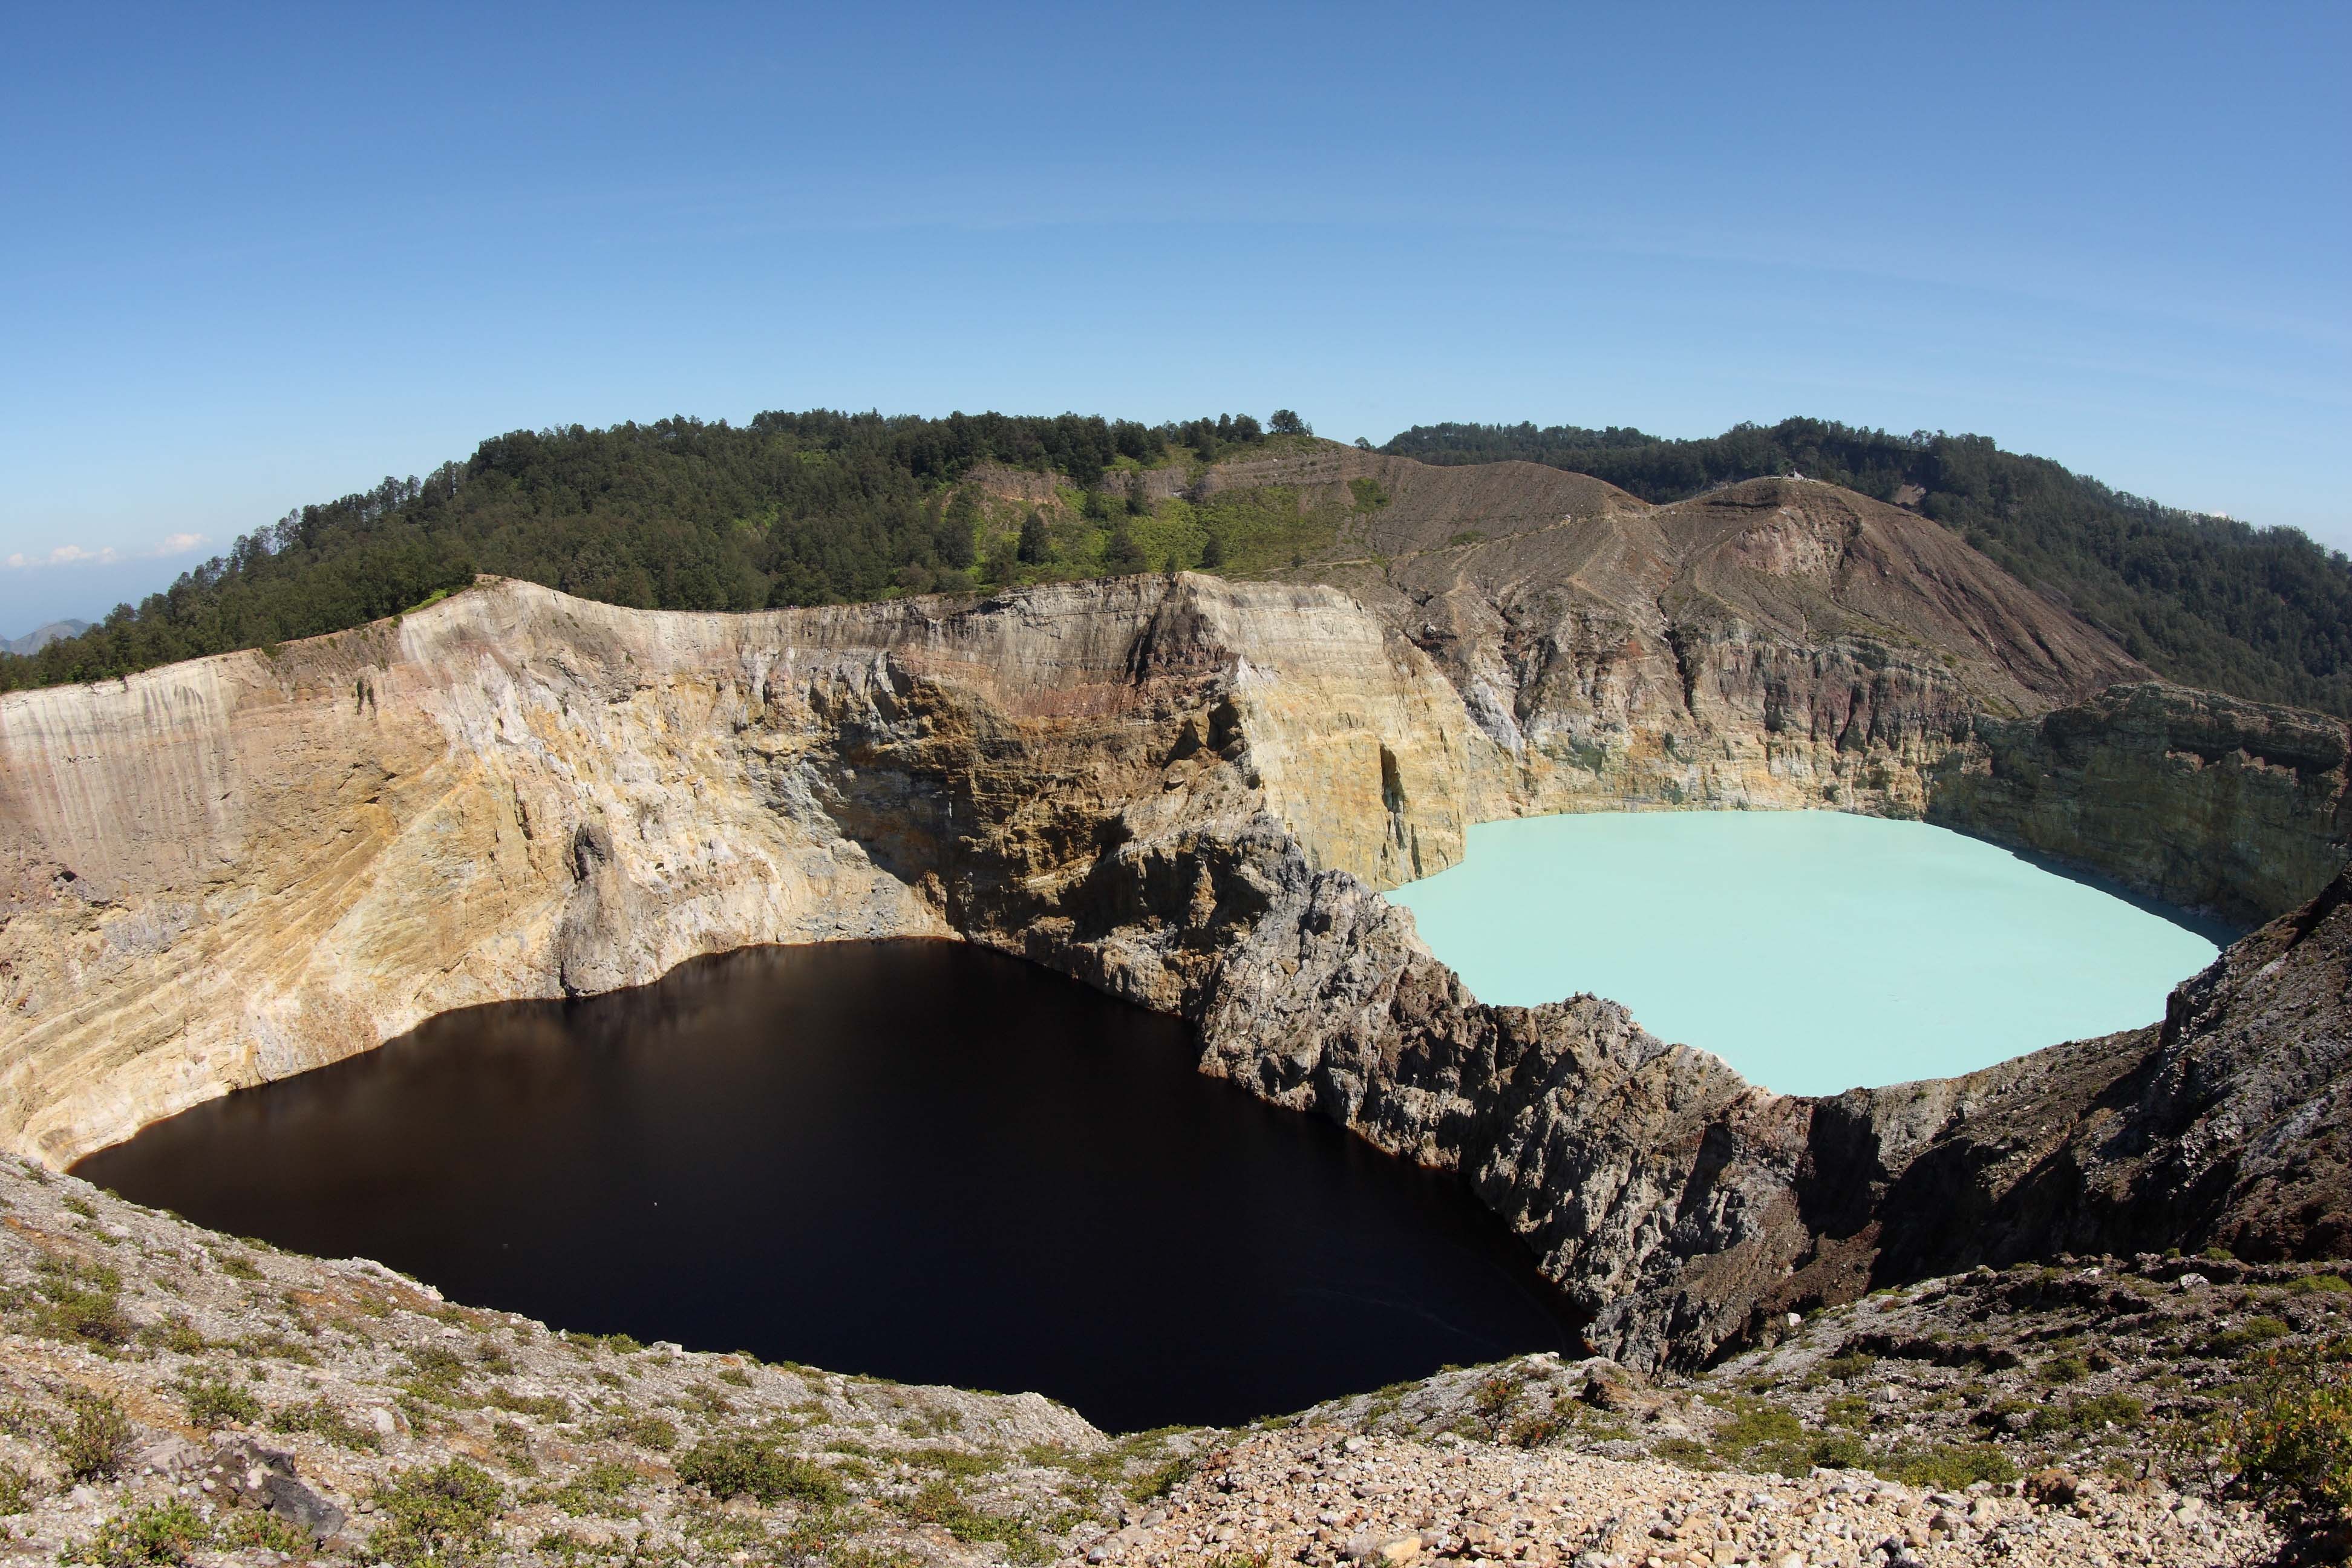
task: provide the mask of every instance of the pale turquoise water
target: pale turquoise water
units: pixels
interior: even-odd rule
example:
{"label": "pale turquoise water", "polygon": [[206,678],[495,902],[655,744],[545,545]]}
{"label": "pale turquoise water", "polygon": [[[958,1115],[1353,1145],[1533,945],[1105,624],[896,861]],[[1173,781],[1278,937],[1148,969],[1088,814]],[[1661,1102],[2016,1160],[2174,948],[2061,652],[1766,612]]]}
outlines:
{"label": "pale turquoise water", "polygon": [[1465,863],[1388,895],[1413,911],[1423,941],[1486,1002],[1533,1005],[1587,991],[1624,1003],[1654,1035],[1712,1050],[1753,1081],[1787,1093],[1826,1093],[1969,1071],[2043,1046],[2158,1020],[2169,988],[2212,960],[2214,942],[2161,916],[1968,837],[1934,826],[1827,812],[1676,812],[1578,814],[1474,826]]}

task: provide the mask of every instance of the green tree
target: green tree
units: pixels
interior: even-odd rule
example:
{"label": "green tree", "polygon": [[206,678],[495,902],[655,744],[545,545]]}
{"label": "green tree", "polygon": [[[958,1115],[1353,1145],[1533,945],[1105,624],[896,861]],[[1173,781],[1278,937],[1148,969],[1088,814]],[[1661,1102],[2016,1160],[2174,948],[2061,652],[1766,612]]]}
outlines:
{"label": "green tree", "polygon": [[1148,570],[1148,559],[1140,544],[1134,537],[1124,519],[1113,527],[1105,550],[1104,565],[1110,574],[1131,574]]}
{"label": "green tree", "polygon": [[1017,558],[1022,563],[1041,564],[1051,558],[1051,538],[1045,521],[1040,511],[1033,509],[1025,516],[1021,528],[1017,550]]}

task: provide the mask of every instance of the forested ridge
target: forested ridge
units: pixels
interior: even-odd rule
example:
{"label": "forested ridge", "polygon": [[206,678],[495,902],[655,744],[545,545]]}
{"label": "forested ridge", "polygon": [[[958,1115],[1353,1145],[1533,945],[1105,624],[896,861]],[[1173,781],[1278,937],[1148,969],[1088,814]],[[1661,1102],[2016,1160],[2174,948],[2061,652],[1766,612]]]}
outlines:
{"label": "forested ridge", "polygon": [[2292,528],[2265,527],[2177,510],[2104,485],[2048,459],[2003,451],[1986,437],[1923,432],[1906,436],[1795,417],[1769,427],[1744,424],[1717,437],[1671,441],[1629,428],[1445,424],[1412,427],[1381,450],[1437,465],[1524,459],[1601,478],[1654,503],[1679,500],[1743,479],[1796,472],[1915,509],[1951,529],[2021,580],[2060,598],[2168,679],[2352,716],[2352,561]]}
{"label": "forested ridge", "polygon": [[[1278,410],[1267,427],[1245,414],[1152,426],[1091,416],[952,416],[944,419],[817,412],[761,414],[742,426],[677,417],[651,424],[512,433],[483,442],[469,460],[290,512],[135,605],[120,605],[100,625],[26,656],[0,655],[0,690],[109,678],[173,661],[344,629],[416,607],[487,573],[532,581],[584,597],[645,608],[730,610],[867,600],[916,592],[1171,565],[1215,567],[1254,542],[1269,551],[1281,542],[1234,524],[1221,531],[1181,499],[1147,507],[1138,482],[1147,466],[1205,464],[1308,435],[1295,415]],[[1030,472],[1059,493],[1024,509],[963,479],[984,464]]]}
{"label": "forested ridge", "polygon": [[[289,513],[139,604],[28,656],[0,654],[0,690],[109,678],[177,660],[340,630],[413,609],[488,572],[619,605],[671,609],[732,610],[862,600],[1148,569],[1271,570],[1315,560],[1337,536],[1349,505],[1284,486],[1211,490],[1195,483],[1212,462],[1311,446],[1311,430],[1290,410],[1149,426],[1093,416],[953,416],[940,419],[821,411],[761,414],[741,426],[690,419],[510,433],[484,442],[467,460]],[[1916,509],[1956,531],[2021,579],[2061,597],[2169,679],[2352,714],[2352,563],[2291,529],[2260,528],[2165,507],[1977,437],[1888,433],[1798,418],[1699,440],[1664,440],[1625,427],[1441,425],[1408,429],[1381,449],[1437,465],[1528,459],[1592,475],[1659,503],[1747,478],[1795,471]],[[1375,485],[1352,510],[1385,504]]]}

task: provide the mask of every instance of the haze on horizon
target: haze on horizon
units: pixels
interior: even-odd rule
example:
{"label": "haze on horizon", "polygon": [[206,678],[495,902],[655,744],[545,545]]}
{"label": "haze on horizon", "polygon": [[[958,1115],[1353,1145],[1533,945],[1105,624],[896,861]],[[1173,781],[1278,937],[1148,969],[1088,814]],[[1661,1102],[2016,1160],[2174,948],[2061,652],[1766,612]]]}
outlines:
{"label": "haze on horizon", "polygon": [[0,393],[0,636],[134,598],[285,510],[466,456],[484,436],[519,427],[805,407],[1094,413],[1150,420],[1291,405],[1343,440],[1446,418],[1630,426],[1682,437],[1800,413],[1886,428],[1972,430],[2138,493],[2352,544],[2338,466],[2347,431],[2352,129],[2338,83],[2352,12],[2310,5],[1895,11],[1493,7],[1445,22],[1399,6],[1112,14],[1071,8],[864,7],[854,16],[710,6],[658,16],[609,5],[383,13],[18,8],[0,21],[7,377]]}

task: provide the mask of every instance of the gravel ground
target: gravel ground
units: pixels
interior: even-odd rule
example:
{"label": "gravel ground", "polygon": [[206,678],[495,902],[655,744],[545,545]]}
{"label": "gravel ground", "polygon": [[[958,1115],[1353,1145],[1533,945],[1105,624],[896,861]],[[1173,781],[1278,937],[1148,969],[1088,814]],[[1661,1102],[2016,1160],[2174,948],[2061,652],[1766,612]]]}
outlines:
{"label": "gravel ground", "polygon": [[1803,1479],[1692,1472],[1664,1462],[1616,1460],[1588,1454],[1521,1451],[1451,1437],[1433,1443],[1352,1436],[1327,1426],[1255,1436],[1213,1458],[1161,1505],[1092,1547],[1087,1560],[1103,1564],[1364,1560],[1393,1564],[1432,1557],[1604,1568],[1663,1564],[2221,1564],[2263,1561],[2277,1542],[2260,1520],[2239,1508],[2215,1508],[2162,1489],[2118,1492],[2090,1482],[2037,1498],[2025,1488],[1978,1482],[1962,1493],[1926,1492],[1862,1472],[1818,1472]]}

